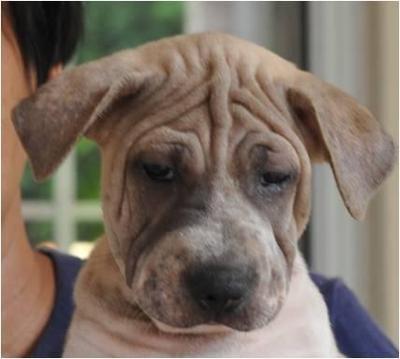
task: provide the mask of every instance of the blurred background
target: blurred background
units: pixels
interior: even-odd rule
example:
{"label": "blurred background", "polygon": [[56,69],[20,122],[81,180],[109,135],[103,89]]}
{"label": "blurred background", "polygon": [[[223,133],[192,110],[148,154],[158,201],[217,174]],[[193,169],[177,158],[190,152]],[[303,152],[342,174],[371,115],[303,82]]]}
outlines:
{"label": "blurred background", "polygon": [[[134,47],[149,41],[176,34],[213,30],[221,30],[250,40],[268,48],[348,92],[372,111],[398,143],[398,77],[398,2],[156,2],[150,2],[85,2],[85,35],[72,65],[80,64],[128,47]],[[313,210],[310,223],[300,245],[312,270],[329,276],[340,277],[357,295],[361,302],[391,338],[398,343],[399,266],[398,227],[399,222],[398,201],[398,165],[371,204],[366,220],[361,223],[352,220],[342,203],[329,166],[315,166],[313,178]],[[33,245],[49,244],[84,258],[88,255],[96,239],[103,231],[99,198],[100,160],[96,145],[82,138],[58,172],[46,183],[38,184],[33,181],[30,167],[26,168],[22,186],[24,202],[23,207],[30,239]]]}

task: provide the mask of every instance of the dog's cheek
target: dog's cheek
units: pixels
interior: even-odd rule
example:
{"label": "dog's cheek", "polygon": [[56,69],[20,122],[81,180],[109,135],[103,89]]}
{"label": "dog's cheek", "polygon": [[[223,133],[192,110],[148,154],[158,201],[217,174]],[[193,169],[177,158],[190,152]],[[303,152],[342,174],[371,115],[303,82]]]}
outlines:
{"label": "dog's cheek", "polygon": [[[201,318],[192,301],[183,283],[182,274],[190,261],[188,251],[183,247],[180,248],[179,243],[170,235],[162,241],[144,258],[142,258],[133,282],[132,290],[136,293],[138,304],[150,317],[168,325],[176,327],[187,327],[202,323],[205,318]],[[172,247],[171,248],[171,244],[176,244]]]}
{"label": "dog's cheek", "polygon": [[[105,193],[104,200],[107,204],[107,198],[110,206],[104,209],[108,216],[111,220],[109,224],[113,240],[119,248],[120,257],[124,263],[126,280],[130,282],[132,273],[137,266],[137,262],[141,256],[146,254],[146,250],[152,246],[153,240],[158,236],[153,236],[152,240],[145,240],[148,231],[150,231],[153,224],[162,214],[165,207],[169,204],[167,200],[155,195],[150,191],[143,178],[139,178],[133,173],[132,168],[129,168],[130,164],[126,162],[125,167],[125,174],[118,186],[113,185],[113,177],[108,180],[109,187],[105,188]],[[115,198],[120,198],[119,203]]]}
{"label": "dog's cheek", "polygon": [[113,255],[119,267],[122,274],[125,272],[125,260],[124,255],[125,251],[124,244],[127,241],[124,241],[125,234],[123,230],[124,228],[120,223],[122,209],[125,213],[125,208],[121,207],[120,199],[125,197],[121,194],[125,191],[124,184],[124,168],[122,159],[124,156],[122,150],[118,157],[118,161],[114,160],[114,150],[108,146],[105,146],[101,148],[102,167],[101,168],[101,186],[102,208],[106,235]]}
{"label": "dog's cheek", "polygon": [[261,281],[257,291],[248,307],[246,315],[244,317],[250,318],[253,322],[253,328],[259,328],[268,325],[276,316],[279,312],[286,298],[289,284],[289,278],[286,274],[286,264],[284,258],[281,257],[276,263],[272,265],[271,273],[269,279],[264,281]]}
{"label": "dog's cheek", "polygon": [[283,254],[286,261],[287,266],[290,273],[297,250],[298,234],[298,230],[294,214],[295,187],[293,189],[276,200],[274,204],[270,206],[265,206],[263,210],[270,223],[274,236],[274,241],[277,246],[278,251]]}
{"label": "dog's cheek", "polygon": [[284,302],[289,286],[291,268],[295,252],[295,248],[292,242],[292,236],[287,231],[280,232],[281,227],[278,226],[268,221],[269,233],[259,233],[259,238],[258,242],[261,247],[256,251],[264,255],[259,257],[259,261],[254,261],[258,266],[258,270],[260,274],[260,281],[256,292],[248,308],[248,317],[253,318],[255,327],[261,327],[266,325],[275,318]]}
{"label": "dog's cheek", "polygon": [[277,226],[274,231],[275,235],[275,240],[278,250],[282,255],[284,259],[287,272],[288,276],[290,276],[294,261],[297,251],[297,236],[296,225],[293,219],[289,226],[285,226],[284,230]]}

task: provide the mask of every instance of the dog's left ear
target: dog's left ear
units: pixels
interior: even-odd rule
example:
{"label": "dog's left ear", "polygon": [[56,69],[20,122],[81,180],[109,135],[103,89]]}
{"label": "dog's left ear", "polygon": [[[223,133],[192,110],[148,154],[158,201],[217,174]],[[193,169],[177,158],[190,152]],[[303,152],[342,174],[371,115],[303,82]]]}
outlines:
{"label": "dog's left ear", "polygon": [[361,220],[365,215],[368,203],[377,188],[383,181],[390,171],[395,161],[395,146],[391,137],[385,133],[381,126],[367,109],[356,102],[353,98],[336,88],[320,80],[309,73],[299,71],[293,80],[291,79],[286,91],[287,100],[293,115],[305,141],[306,146],[311,156],[322,158],[330,163],[332,169],[343,200],[347,208],[353,217]]}
{"label": "dog's left ear", "polygon": [[138,96],[139,92],[152,83],[152,79],[155,75],[139,71],[136,67],[134,53],[129,51],[125,51],[105,58],[82,65],[67,71],[57,78],[43,85],[30,97],[20,102],[13,112],[13,120],[15,128],[30,160],[35,178],[41,180],[49,176],[57,167],[69,151],[78,137],[86,133],[99,119],[108,113],[116,102],[125,96]]}

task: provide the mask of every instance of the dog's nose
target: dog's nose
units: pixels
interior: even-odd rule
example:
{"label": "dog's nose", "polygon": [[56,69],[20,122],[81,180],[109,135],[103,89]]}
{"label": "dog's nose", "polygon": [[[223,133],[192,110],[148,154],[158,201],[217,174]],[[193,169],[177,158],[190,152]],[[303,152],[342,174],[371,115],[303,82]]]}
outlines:
{"label": "dog's nose", "polygon": [[248,270],[243,270],[226,266],[216,265],[210,266],[203,266],[192,271],[188,275],[186,279],[189,290],[194,300],[198,303],[200,307],[214,314],[219,314],[232,312],[239,307],[239,305],[245,301],[252,287],[253,278],[249,274]]}

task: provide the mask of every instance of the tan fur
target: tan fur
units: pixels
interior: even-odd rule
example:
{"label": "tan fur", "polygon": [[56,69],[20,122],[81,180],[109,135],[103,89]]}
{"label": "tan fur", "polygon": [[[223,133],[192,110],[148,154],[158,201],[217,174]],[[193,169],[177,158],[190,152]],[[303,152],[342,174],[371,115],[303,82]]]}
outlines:
{"label": "tan fur", "polygon": [[[393,143],[368,111],[342,92],[308,74],[263,48],[224,34],[208,33],[170,38],[133,49],[76,68],[41,88],[33,97],[22,102],[14,111],[14,123],[31,160],[37,178],[44,178],[52,172],[81,133],[99,143],[102,154],[102,198],[106,236],[99,242],[79,277],[75,293],[76,309],[66,347],[66,356],[208,355],[291,356],[333,356],[337,354],[323,299],[309,278],[296,245],[308,221],[311,172],[311,160],[325,160],[330,163],[346,206],[355,218],[363,217],[369,199],[389,171],[394,160]],[[199,265],[206,266],[211,263],[222,263],[254,272],[256,284],[251,297],[235,315],[225,315],[210,332],[208,319],[189,296],[184,280],[186,272]],[[178,167],[180,175],[174,183],[165,185],[151,183],[140,166],[143,161]],[[259,184],[259,176],[266,171],[290,174],[284,185],[265,188]]]}

